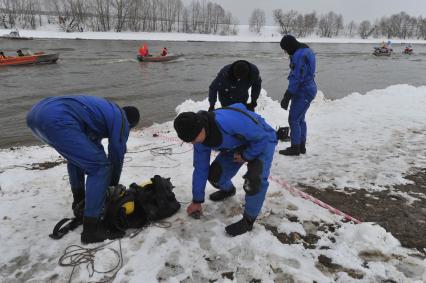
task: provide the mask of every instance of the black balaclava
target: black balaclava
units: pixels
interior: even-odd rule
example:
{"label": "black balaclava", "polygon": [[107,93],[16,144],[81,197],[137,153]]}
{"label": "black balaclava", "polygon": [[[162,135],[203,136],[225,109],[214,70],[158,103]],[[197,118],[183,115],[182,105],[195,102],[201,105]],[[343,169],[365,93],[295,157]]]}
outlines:
{"label": "black balaclava", "polygon": [[285,35],[282,39],[280,43],[281,48],[286,51],[289,55],[293,55],[296,51],[297,49],[302,48],[309,48],[309,46],[303,43],[300,43],[294,36],[290,35]]}
{"label": "black balaclava", "polygon": [[135,127],[138,123],[140,119],[140,115],[139,111],[136,107],[132,106],[126,106],[122,108],[126,115],[126,117],[129,123],[129,127],[131,128]]}

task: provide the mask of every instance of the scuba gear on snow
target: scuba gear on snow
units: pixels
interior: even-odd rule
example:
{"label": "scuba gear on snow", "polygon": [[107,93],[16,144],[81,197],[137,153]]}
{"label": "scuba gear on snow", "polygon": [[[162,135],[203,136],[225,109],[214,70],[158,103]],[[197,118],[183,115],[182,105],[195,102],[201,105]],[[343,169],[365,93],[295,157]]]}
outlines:
{"label": "scuba gear on snow", "polygon": [[[123,235],[126,229],[131,228],[141,228],[146,225],[149,221],[157,221],[171,216],[179,210],[180,204],[176,199],[172,190],[173,186],[169,178],[164,178],[156,174],[150,181],[140,185],[133,183],[127,188],[122,185],[111,186],[107,189],[103,218],[84,217],[84,221],[83,220],[84,200],[77,205],[74,210],[76,217],[71,219],[65,218],[58,222],[55,227],[53,233],[49,236],[54,239],[59,239],[85,221],[87,222],[87,228],[83,227],[82,240],[83,243],[90,243],[94,241],[102,241],[107,238]],[[62,225],[71,220],[71,222],[64,226]]]}

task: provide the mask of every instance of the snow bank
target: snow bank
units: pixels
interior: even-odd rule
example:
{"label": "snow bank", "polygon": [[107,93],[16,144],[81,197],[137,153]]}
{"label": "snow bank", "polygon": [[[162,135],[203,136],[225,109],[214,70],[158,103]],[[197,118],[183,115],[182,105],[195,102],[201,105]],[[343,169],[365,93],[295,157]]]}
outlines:
{"label": "snow bank", "polygon": [[[305,282],[351,282],[360,277],[359,282],[379,282],[392,279],[397,282],[424,282],[426,278],[426,261],[414,255],[415,251],[404,249],[396,239],[379,226],[369,223],[358,225],[343,223],[340,218],[305,200],[291,195],[278,184],[271,182],[263,210],[252,232],[232,239],[225,235],[224,227],[240,218],[244,196],[243,190],[238,189],[235,197],[221,203],[205,202],[203,219],[198,220],[188,218],[184,210],[191,197],[192,147],[177,140],[171,121],[131,133],[121,183],[127,185],[133,182],[141,183],[156,174],[171,178],[177,197],[184,207],[169,220],[171,228],[149,226],[135,237],[121,240],[125,264],[113,282],[156,282],[162,279],[168,282],[205,282],[211,280],[230,283],[229,274],[233,276],[233,282],[248,282],[254,279],[270,282],[275,280]],[[275,179],[282,179],[294,185],[300,183],[319,188],[331,187],[376,190],[390,185],[408,182],[403,176],[414,167],[426,168],[425,132],[426,128],[426,87],[415,87],[407,85],[395,85],[382,90],[375,90],[363,95],[355,93],[339,100],[327,101],[320,92],[307,115],[309,135],[306,155],[294,157],[275,156],[271,173]],[[68,280],[72,269],[58,266],[57,260],[68,245],[79,244],[81,226],[57,242],[47,237],[58,219],[72,215],[70,208],[72,199],[67,179],[66,166],[55,151],[48,147],[31,146],[0,151],[0,255],[0,282],[63,282]],[[287,113],[262,90],[257,109],[274,127],[286,125]],[[114,265],[115,255],[107,250],[96,256],[96,267],[104,268]],[[177,112],[207,109],[208,101],[195,102],[189,100],[177,107]],[[76,269],[72,282],[102,279],[99,274],[89,280],[87,269],[83,266]],[[310,247],[300,239],[313,233],[319,237],[318,243]],[[234,178],[237,189],[242,187],[242,171]],[[285,233],[296,237],[293,243],[286,243]],[[42,164],[48,161],[57,165],[45,170]],[[286,144],[280,144],[276,150],[284,148]],[[118,241],[110,246],[118,249]],[[213,188],[208,186],[207,193],[213,192]],[[297,221],[290,222],[290,217],[296,217]]]}
{"label": "snow bank", "polygon": [[[46,25],[37,30],[20,30],[20,35],[28,37],[41,38],[74,39],[93,39],[116,40],[148,40],[171,41],[201,41],[224,42],[279,42],[282,37],[277,26],[265,26],[261,34],[256,34],[251,32],[248,25],[239,25],[239,31],[238,35],[230,35],[226,36],[209,34],[166,32],[77,32],[67,33],[62,31],[55,25]],[[339,37],[335,38],[322,38],[315,35],[300,39],[304,42],[325,43],[366,43],[377,44],[389,40],[386,38],[372,38],[368,39]],[[406,40],[392,39],[392,42],[396,44],[401,43],[426,44],[426,40],[416,40],[412,39]],[[12,30],[0,29],[0,35],[7,34]]]}

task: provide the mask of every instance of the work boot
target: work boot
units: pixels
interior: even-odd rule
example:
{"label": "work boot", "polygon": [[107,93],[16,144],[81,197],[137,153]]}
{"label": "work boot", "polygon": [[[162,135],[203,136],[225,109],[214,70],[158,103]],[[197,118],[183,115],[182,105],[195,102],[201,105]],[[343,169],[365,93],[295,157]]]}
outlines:
{"label": "work boot", "polygon": [[236,191],[236,189],[233,185],[231,189],[232,190],[226,191],[220,190],[213,193],[209,195],[210,200],[217,202],[217,201],[221,201],[225,199],[234,195],[235,195]]}
{"label": "work boot", "polygon": [[233,237],[240,235],[252,230],[255,219],[252,218],[244,214],[242,219],[239,221],[225,227],[226,232]]}
{"label": "work boot", "polygon": [[106,229],[100,219],[95,217],[89,217],[85,216],[83,219],[83,231],[81,234],[81,242],[84,244],[102,242],[107,239],[111,240],[123,237],[125,233],[121,231],[114,231],[112,232]]}
{"label": "work boot", "polygon": [[306,143],[305,142],[301,142],[300,147],[300,152],[301,154],[305,154],[306,152]]}
{"label": "work boot", "polygon": [[296,156],[300,155],[301,151],[300,149],[300,145],[293,145],[290,147],[288,147],[284,150],[280,150],[279,153],[280,154],[288,156]]}

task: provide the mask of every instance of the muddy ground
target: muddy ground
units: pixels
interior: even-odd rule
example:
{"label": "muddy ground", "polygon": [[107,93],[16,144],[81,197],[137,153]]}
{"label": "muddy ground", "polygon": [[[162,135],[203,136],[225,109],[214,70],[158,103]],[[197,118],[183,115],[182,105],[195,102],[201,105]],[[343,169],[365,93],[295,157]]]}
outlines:
{"label": "muddy ground", "polygon": [[[301,185],[305,192],[338,209],[364,222],[373,222],[377,223],[393,234],[401,243],[404,247],[411,248],[415,248],[426,255],[426,213],[426,169],[415,169],[413,174],[406,176],[414,184],[398,185],[379,192],[369,192],[363,189],[361,190],[346,189],[343,191],[330,188],[323,190],[318,189]],[[403,194],[407,194],[416,200],[406,198]]]}

